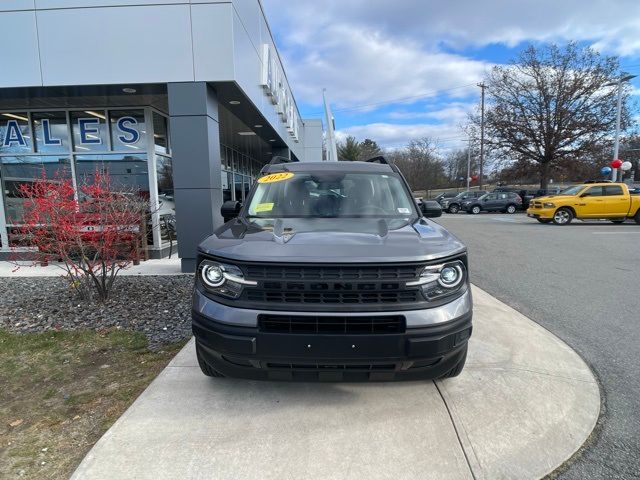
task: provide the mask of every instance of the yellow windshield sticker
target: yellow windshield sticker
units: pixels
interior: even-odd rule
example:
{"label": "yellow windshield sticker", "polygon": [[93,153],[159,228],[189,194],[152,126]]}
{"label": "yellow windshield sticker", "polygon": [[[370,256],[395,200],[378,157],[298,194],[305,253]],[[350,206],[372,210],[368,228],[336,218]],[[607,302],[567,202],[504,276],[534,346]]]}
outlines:
{"label": "yellow windshield sticker", "polygon": [[267,175],[258,179],[258,183],[269,183],[281,181],[289,179],[294,177],[294,173],[290,172],[282,172],[280,173],[276,173]]}
{"label": "yellow windshield sticker", "polygon": [[274,204],[275,203],[261,203],[256,205],[255,212],[258,213],[263,212],[272,211]]}

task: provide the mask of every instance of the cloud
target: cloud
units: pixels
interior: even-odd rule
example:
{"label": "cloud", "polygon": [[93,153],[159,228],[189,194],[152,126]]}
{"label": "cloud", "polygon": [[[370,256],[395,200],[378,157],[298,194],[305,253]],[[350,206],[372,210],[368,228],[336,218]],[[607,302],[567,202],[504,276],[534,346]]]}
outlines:
{"label": "cloud", "polygon": [[[636,0],[618,0],[614,2],[573,0],[522,0],[515,2],[478,2],[474,0],[458,0],[454,3],[431,0],[297,0],[293,4],[287,0],[262,0],[271,23],[298,101],[320,107],[322,88],[327,88],[330,100],[339,108],[414,95],[430,91],[477,83],[490,64],[459,53],[465,50],[499,44],[514,47],[522,42],[575,40],[591,43],[605,52],[625,55],[640,54],[640,2]],[[471,91],[464,90],[447,92],[447,97],[460,98]]]}
{"label": "cloud", "polygon": [[320,106],[322,88],[326,87],[332,104],[338,109],[353,106],[424,94],[436,96],[440,90],[447,90],[446,94],[453,98],[468,96],[476,82],[481,79],[488,65],[486,62],[469,59],[459,55],[434,51],[426,51],[416,42],[407,40],[400,42],[386,34],[364,28],[336,24],[317,31],[305,32],[303,39],[314,47],[291,55],[286,67],[298,101]]}
{"label": "cloud", "polygon": [[[593,1],[575,0],[528,0],[495,2],[420,0],[262,0],[296,99],[304,114],[311,116],[322,116],[322,89],[326,88],[339,128],[338,139],[351,134],[361,140],[369,136],[385,146],[402,146],[412,139],[426,136],[445,139],[464,136],[460,128],[478,99],[479,90],[476,85],[498,57],[502,61],[517,52],[523,43],[579,41],[583,44],[590,44],[604,53],[640,57],[640,0]],[[463,146],[464,138],[442,141],[445,146]],[[640,65],[639,57],[622,63]],[[390,99],[406,99],[389,105]]]}
{"label": "cloud", "polygon": [[439,146],[444,149],[461,147],[465,141],[465,137],[459,126],[450,124],[405,124],[383,123],[373,123],[362,125],[356,125],[341,129],[336,132],[337,141],[342,141],[349,135],[356,137],[359,141],[369,138],[376,140],[381,147],[388,148],[400,148],[406,146],[409,141],[413,139],[418,139],[427,137],[438,141]]}

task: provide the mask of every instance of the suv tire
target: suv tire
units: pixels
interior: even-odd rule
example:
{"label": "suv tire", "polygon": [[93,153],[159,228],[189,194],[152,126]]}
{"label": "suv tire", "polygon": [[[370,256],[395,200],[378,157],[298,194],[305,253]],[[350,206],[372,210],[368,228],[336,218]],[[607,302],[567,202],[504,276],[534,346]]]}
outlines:
{"label": "suv tire", "polygon": [[516,205],[511,204],[507,206],[505,211],[509,214],[514,214],[516,211]]}
{"label": "suv tire", "polygon": [[225,377],[225,375],[216,370],[212,367],[206,363],[201,354],[200,349],[196,342],[196,354],[197,360],[203,374],[209,377],[213,377],[220,378]]}
{"label": "suv tire", "polygon": [[455,214],[457,214],[459,211],[459,206],[456,204],[451,204],[448,209],[448,213]]}
{"label": "suv tire", "polygon": [[453,378],[459,375],[462,371],[466,361],[468,346],[465,346],[462,358],[458,362],[453,368],[439,377],[439,379]]}
{"label": "suv tire", "polygon": [[565,207],[561,207],[554,213],[553,220],[554,224],[563,226],[570,224],[574,217],[573,213],[570,209]]}
{"label": "suv tire", "polygon": [[477,205],[475,205],[468,211],[473,214],[479,214],[481,211],[481,207]]}

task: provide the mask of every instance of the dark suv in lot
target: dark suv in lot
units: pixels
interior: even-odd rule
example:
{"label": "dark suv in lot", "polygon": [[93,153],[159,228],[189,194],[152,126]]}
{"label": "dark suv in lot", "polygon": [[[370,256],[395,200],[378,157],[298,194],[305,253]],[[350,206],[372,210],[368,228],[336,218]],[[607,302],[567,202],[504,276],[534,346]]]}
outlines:
{"label": "dark suv in lot", "polygon": [[512,214],[516,212],[522,203],[522,198],[516,192],[508,192],[498,191],[494,192],[488,193],[477,199],[473,199],[467,200],[462,203],[462,208],[468,212],[466,213],[478,214],[482,211],[486,211],[490,212],[495,211],[499,211]]}
{"label": "dark suv in lot", "polygon": [[454,214],[459,212],[464,201],[470,200],[479,198],[488,192],[480,190],[479,191],[467,191],[459,193],[457,196],[451,199],[443,199],[440,203],[443,210],[448,212]]}
{"label": "dark suv in lot", "polygon": [[244,205],[226,201],[221,210],[227,222],[199,245],[192,315],[198,362],[205,376],[237,376],[256,379],[375,380],[452,377],[459,374],[464,366],[472,324],[472,305],[465,246],[442,227],[424,217],[432,212],[441,213],[425,202],[421,212],[397,166],[384,163],[345,162],[291,163],[272,164],[264,168]]}

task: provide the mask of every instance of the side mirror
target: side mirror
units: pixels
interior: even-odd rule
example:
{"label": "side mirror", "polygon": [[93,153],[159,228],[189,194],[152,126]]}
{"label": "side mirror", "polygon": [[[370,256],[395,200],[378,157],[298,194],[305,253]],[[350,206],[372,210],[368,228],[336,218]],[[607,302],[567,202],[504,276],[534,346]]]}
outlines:
{"label": "side mirror", "polygon": [[424,217],[433,218],[442,216],[442,207],[438,202],[430,200],[423,200],[420,205],[420,209]]}
{"label": "side mirror", "polygon": [[231,200],[224,202],[221,208],[221,215],[225,222],[226,222],[235,218],[239,215],[242,206],[241,202]]}

